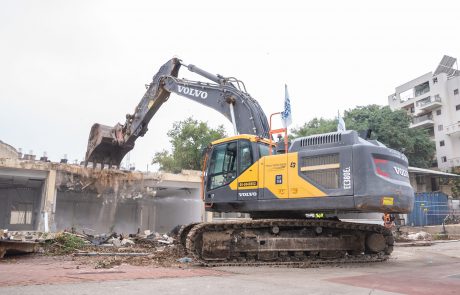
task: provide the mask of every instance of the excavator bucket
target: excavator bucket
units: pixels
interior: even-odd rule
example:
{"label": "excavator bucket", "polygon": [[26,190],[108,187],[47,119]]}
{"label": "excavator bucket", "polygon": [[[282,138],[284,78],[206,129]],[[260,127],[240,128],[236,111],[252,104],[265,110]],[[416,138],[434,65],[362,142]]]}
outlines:
{"label": "excavator bucket", "polygon": [[133,149],[136,139],[146,133],[149,121],[163,103],[169,98],[170,92],[165,90],[162,86],[162,79],[166,76],[177,77],[181,63],[179,59],[173,58],[163,65],[148,86],[147,90],[142,99],[137,106],[133,114],[126,115],[126,121],[123,125],[119,123],[113,127],[96,123],[91,127],[85,159],[85,166],[92,162],[94,168],[99,163],[103,169],[106,164],[110,167],[115,166],[120,167],[121,162],[126,154]]}
{"label": "excavator bucket", "polygon": [[85,160],[85,167],[91,162],[94,168],[99,162],[103,168],[106,163],[109,167],[116,166],[119,168],[121,162],[124,157],[135,145],[130,146],[122,144],[120,145],[122,139],[122,125],[118,124],[114,127],[103,125],[96,123],[92,127],[90,132]]}

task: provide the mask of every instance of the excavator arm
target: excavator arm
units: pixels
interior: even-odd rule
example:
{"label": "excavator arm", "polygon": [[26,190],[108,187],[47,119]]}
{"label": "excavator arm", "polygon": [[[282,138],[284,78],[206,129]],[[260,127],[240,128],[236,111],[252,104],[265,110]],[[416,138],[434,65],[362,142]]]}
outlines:
{"label": "excavator arm", "polygon": [[165,101],[167,101],[171,93],[175,93],[213,109],[219,112],[232,122],[236,134],[251,134],[266,138],[269,136],[269,127],[267,119],[258,102],[247,93],[242,82],[234,78],[227,78],[207,72],[193,65],[184,65],[189,70],[213,82],[192,81],[178,78],[179,68],[183,65],[179,59],[173,58],[163,65],[154,77],[143,97],[132,114],[127,114],[125,124],[118,123],[113,127],[95,123],[91,128],[85,160],[85,165],[92,162],[94,167],[99,162],[103,168],[105,164],[119,167],[122,160],[127,153],[132,150],[138,137],[143,136],[147,132],[149,123],[151,119]]}

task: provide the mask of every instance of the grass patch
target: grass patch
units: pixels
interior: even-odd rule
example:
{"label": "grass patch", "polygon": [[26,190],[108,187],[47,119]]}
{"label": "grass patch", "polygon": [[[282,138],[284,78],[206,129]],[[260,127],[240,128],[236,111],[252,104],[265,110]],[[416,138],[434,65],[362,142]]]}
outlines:
{"label": "grass patch", "polygon": [[47,246],[47,253],[57,255],[62,255],[72,253],[86,245],[85,244],[85,240],[79,237],[72,234],[66,233],[59,233],[54,239],[49,241]]}
{"label": "grass patch", "polygon": [[439,233],[435,233],[437,234],[433,234],[432,237],[433,240],[448,240],[449,238],[447,234]]}

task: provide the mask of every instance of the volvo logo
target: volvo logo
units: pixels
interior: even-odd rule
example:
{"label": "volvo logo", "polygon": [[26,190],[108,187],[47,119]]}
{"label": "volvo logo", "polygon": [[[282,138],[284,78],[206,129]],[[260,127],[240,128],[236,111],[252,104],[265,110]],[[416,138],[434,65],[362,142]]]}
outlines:
{"label": "volvo logo", "polygon": [[257,196],[257,192],[240,192],[237,194],[241,197],[255,197]]}
{"label": "volvo logo", "polygon": [[207,99],[208,93],[205,91],[200,90],[184,86],[178,85],[178,92],[183,94],[193,96],[197,98]]}
{"label": "volvo logo", "polygon": [[394,166],[393,168],[394,168],[395,173],[401,176],[405,177],[409,177],[408,171],[398,167]]}

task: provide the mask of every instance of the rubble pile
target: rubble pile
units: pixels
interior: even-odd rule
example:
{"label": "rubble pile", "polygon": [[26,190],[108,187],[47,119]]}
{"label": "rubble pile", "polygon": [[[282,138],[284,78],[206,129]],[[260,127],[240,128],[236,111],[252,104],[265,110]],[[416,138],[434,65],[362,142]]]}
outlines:
{"label": "rubble pile", "polygon": [[404,242],[425,241],[432,241],[432,235],[428,233],[423,231],[415,232],[409,232],[395,231],[393,234],[396,242]]}
{"label": "rubble pile", "polygon": [[[85,233],[79,233],[72,230],[58,233],[26,232],[9,232],[6,230],[0,230],[0,242],[7,243],[10,248],[13,242],[16,247],[32,244],[39,247],[34,248],[34,251],[24,252],[25,253],[39,252],[44,255],[61,256],[70,258],[80,264],[88,264],[92,265],[96,268],[110,268],[124,263],[134,265],[147,265],[167,267],[174,266],[180,267],[193,261],[184,255],[184,251],[172,235],[162,234],[148,230],[141,233],[127,235],[114,233],[106,234],[93,235]],[[18,254],[14,250],[9,254]],[[7,250],[2,253],[8,255]]]}
{"label": "rubble pile", "polygon": [[[118,234],[117,233],[97,235],[80,234],[86,241],[87,245],[78,250],[73,254],[74,260],[86,264],[91,263],[97,268],[108,268],[125,263],[133,265],[173,266],[180,266],[181,262],[177,261],[184,256],[183,250],[181,246],[175,243],[176,239],[165,234],[161,234],[147,230],[142,233],[128,235]],[[188,263],[189,261],[182,263]]]}

